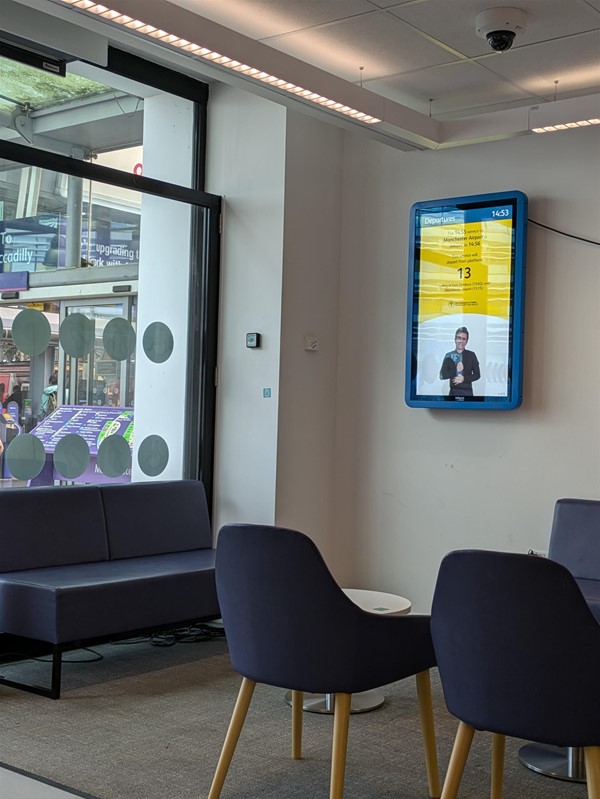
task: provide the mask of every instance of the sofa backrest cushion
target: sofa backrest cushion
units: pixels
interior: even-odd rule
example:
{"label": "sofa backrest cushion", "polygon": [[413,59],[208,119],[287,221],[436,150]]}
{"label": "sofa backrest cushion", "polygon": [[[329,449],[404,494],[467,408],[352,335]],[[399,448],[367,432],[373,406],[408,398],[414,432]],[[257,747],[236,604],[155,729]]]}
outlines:
{"label": "sofa backrest cushion", "polygon": [[0,492],[0,572],[15,571],[32,568],[108,560],[108,550],[103,507],[98,486],[66,486],[62,487],[30,487],[16,488]]}
{"label": "sofa backrest cushion", "polygon": [[212,547],[212,536],[204,487],[201,482],[192,480],[176,480],[172,481],[100,485],[106,519],[110,559],[126,558]]}
{"label": "sofa backrest cushion", "polygon": [[556,501],[548,556],[567,567],[576,578],[591,580],[600,580],[600,500],[566,498]]}

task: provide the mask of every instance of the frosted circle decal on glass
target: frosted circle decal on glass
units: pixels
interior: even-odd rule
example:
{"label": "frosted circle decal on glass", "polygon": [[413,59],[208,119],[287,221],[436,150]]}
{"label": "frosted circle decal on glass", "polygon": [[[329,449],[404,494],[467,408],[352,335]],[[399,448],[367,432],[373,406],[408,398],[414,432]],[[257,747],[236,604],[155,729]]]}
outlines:
{"label": "frosted circle decal on glass", "polygon": [[169,358],[173,351],[174,341],[171,331],[167,325],[161,322],[152,322],[146,329],[143,336],[143,348],[145,353],[150,360],[156,363],[163,363]]}
{"label": "frosted circle decal on glass", "polygon": [[31,434],[22,434],[15,437],[11,442],[6,451],[6,459],[8,468],[13,477],[20,480],[29,480],[35,478],[42,470],[45,464],[46,456],[42,442],[35,436]]}
{"label": "frosted circle decal on glass", "polygon": [[118,361],[122,361],[129,357],[134,351],[136,339],[135,332],[130,322],[123,318],[114,318],[107,323],[103,333],[103,341],[104,349],[111,359]]}
{"label": "frosted circle decal on glass", "polygon": [[51,329],[49,321],[43,313],[37,310],[31,309],[23,309],[15,318],[12,324],[12,335],[13,341],[18,350],[30,356],[38,355],[45,351],[50,343],[51,337]]}
{"label": "frosted circle decal on glass", "polygon": [[94,321],[79,313],[73,313],[66,317],[61,324],[59,330],[59,340],[65,352],[72,357],[81,357],[90,354],[94,348],[95,338],[95,326]]}
{"label": "frosted circle decal on glass", "polygon": [[98,467],[103,474],[108,477],[118,477],[124,474],[131,466],[131,450],[128,441],[120,435],[109,435],[101,443],[98,450],[97,461]]}
{"label": "frosted circle decal on glass", "polygon": [[156,476],[162,472],[166,468],[169,458],[169,453],[168,446],[162,437],[156,435],[152,435],[145,438],[140,445],[138,452],[138,462],[141,469],[147,476]]}
{"label": "frosted circle decal on glass", "polygon": [[74,434],[69,434],[60,439],[56,445],[53,457],[53,461],[55,468],[61,476],[68,480],[73,480],[84,473],[90,462],[90,454],[88,444],[81,436]]}

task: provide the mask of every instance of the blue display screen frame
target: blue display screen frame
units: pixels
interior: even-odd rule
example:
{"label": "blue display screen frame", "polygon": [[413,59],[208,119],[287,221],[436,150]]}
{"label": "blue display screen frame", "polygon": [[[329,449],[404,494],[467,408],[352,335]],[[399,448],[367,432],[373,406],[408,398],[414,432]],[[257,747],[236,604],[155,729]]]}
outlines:
{"label": "blue display screen frame", "polygon": [[[410,222],[407,333],[405,376],[405,403],[414,408],[510,410],[520,407],[522,400],[527,219],[528,198],[523,192],[515,190],[418,202],[411,207]],[[503,310],[497,315],[489,311],[499,308]],[[510,259],[509,275],[505,274]]]}

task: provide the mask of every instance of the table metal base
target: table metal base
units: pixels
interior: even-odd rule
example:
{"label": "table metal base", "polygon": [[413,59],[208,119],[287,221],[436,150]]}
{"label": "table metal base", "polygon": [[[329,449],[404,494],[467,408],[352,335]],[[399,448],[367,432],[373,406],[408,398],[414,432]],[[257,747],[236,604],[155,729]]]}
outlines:
{"label": "table metal base", "polygon": [[[351,714],[367,712],[381,707],[385,701],[385,697],[382,691],[378,689],[353,694],[351,700]],[[319,694],[305,693],[303,699],[303,710],[307,712],[326,714],[333,714],[334,710],[335,698],[334,694]],[[286,702],[291,706],[292,700],[292,691],[286,693],[285,698]]]}
{"label": "table metal base", "polygon": [[539,744],[529,744],[522,747],[519,751],[519,759],[527,767],[541,774],[557,779],[582,783],[586,783],[584,752],[582,748],[571,747],[565,748]]}

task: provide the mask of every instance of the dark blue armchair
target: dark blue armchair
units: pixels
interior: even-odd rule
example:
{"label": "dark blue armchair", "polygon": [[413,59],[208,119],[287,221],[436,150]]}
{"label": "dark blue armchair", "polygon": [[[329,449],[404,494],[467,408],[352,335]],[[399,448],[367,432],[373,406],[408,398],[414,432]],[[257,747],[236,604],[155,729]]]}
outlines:
{"label": "dark blue armchair", "polygon": [[439,784],[429,677],[429,670],[435,663],[428,616],[379,616],[363,611],[348,598],[337,584],[312,540],[302,533],[278,527],[235,524],[222,527],[218,539],[216,561],[217,591],[233,668],[242,675],[242,683],[208,798],[218,799],[247,713],[256,683],[264,683],[292,691],[292,757],[301,757],[302,702],[303,692],[335,694],[330,799],[342,799],[343,793],[351,696],[416,674],[430,796],[439,798]]}
{"label": "dark blue armchair", "polygon": [[501,798],[505,735],[558,746],[584,747],[589,799],[600,799],[600,629],[571,573],[563,565],[543,558],[526,555],[473,550],[451,552],[441,563],[432,606],[431,630],[445,699],[449,711],[460,720],[441,799],[455,799],[475,730],[492,732],[492,799]]}

